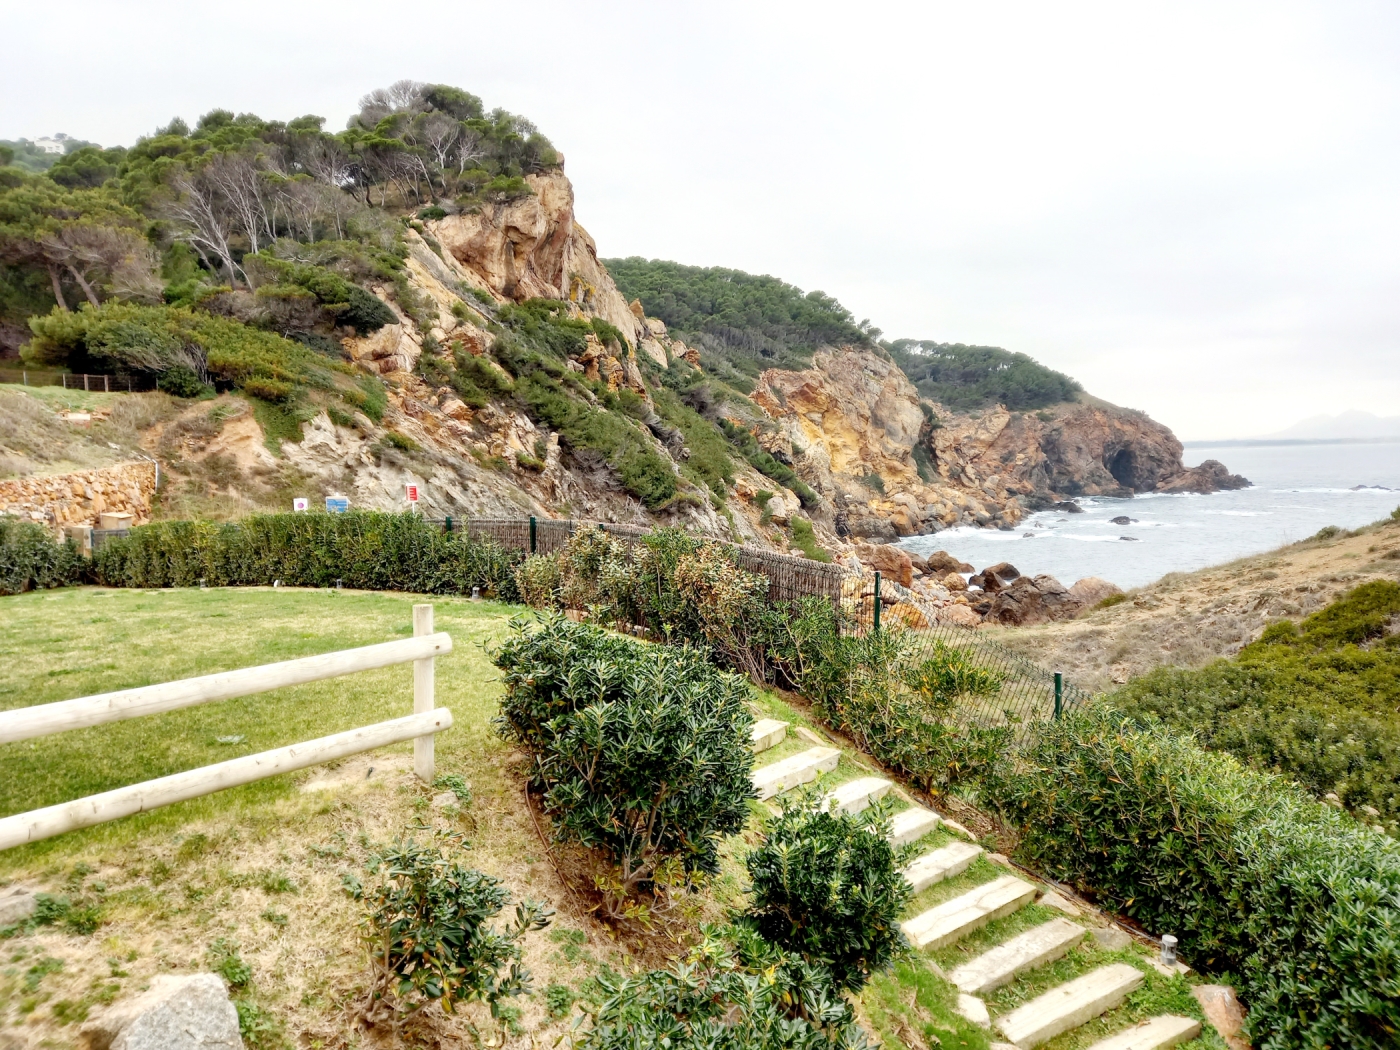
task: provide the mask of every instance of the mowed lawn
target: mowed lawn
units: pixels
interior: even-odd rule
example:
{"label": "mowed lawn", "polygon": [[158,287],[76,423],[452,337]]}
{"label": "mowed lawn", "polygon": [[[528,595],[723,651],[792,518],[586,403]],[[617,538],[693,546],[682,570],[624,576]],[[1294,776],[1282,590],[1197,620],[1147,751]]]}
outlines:
{"label": "mowed lawn", "polygon": [[[455,650],[436,661],[437,704],[452,710],[455,726],[437,739],[444,764],[504,748],[490,726],[501,692],[483,644],[502,640],[515,608],[495,603],[389,594],[281,589],[234,589],[147,591],[87,587],[0,598],[0,711],[310,655],[411,636],[412,605],[423,600],[434,604],[437,629],[451,634]],[[0,746],[0,815],[7,815],[412,713],[412,667],[408,664]],[[124,843],[158,828],[264,806],[291,793],[301,774],[290,774],[0,854],[0,872],[30,867],[45,853]],[[384,750],[411,752],[411,742]]]}

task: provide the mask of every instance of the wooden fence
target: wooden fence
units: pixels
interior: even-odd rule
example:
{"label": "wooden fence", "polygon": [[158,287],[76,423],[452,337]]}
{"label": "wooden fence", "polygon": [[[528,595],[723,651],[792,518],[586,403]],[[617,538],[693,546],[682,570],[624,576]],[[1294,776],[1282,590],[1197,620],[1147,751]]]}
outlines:
{"label": "wooden fence", "polygon": [[453,726],[451,711],[435,707],[435,657],[452,651],[452,641],[447,633],[433,633],[433,605],[414,605],[412,638],[128,690],[0,712],[0,745],[75,729],[184,708],[412,661],[414,714],[328,736],[203,767],[33,811],[0,818],[0,850],[61,834],[403,741],[413,739],[415,773],[430,784],[435,776],[434,735]]}
{"label": "wooden fence", "polygon": [[94,392],[141,392],[155,389],[155,382],[148,377],[136,377],[128,375],[82,374],[25,369],[0,368],[0,382],[32,386],[60,386],[66,389]]}

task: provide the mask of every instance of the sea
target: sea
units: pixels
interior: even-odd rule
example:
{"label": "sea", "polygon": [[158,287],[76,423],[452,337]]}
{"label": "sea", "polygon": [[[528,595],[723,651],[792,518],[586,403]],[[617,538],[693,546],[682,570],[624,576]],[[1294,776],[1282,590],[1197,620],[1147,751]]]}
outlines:
{"label": "sea", "polygon": [[[1351,529],[1388,516],[1400,503],[1400,441],[1366,443],[1226,444],[1188,446],[1184,457],[1187,467],[1214,458],[1253,483],[1246,489],[1208,494],[1143,494],[1130,498],[1081,497],[1075,501],[1084,513],[1072,514],[1054,510],[1032,514],[1011,532],[967,526],[900,541],[902,547],[921,554],[943,549],[980,569],[1005,560],[1027,575],[1049,574],[1067,585],[1085,577],[1100,577],[1127,588],[1145,585],[1173,571],[1189,571],[1269,550],[1309,537],[1328,525]],[[1111,521],[1126,516],[1127,525]]]}

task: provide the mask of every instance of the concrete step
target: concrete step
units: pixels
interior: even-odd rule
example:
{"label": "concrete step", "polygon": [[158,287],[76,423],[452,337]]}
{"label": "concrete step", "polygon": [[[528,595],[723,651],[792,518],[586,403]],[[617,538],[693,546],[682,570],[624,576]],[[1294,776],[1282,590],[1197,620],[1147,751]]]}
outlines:
{"label": "concrete step", "polygon": [[774,719],[763,719],[756,722],[752,728],[751,735],[752,747],[755,752],[761,752],[776,746],[784,741],[790,723]]}
{"label": "concrete step", "polygon": [[890,781],[877,777],[862,777],[839,786],[825,798],[824,805],[830,812],[852,814],[861,812],[873,802],[884,796],[893,786]]}
{"label": "concrete step", "polygon": [[952,943],[989,922],[1012,913],[1034,898],[1037,891],[1035,886],[1014,876],[1005,876],[975,888],[903,923],[902,928],[911,943],[918,949],[937,949]]}
{"label": "concrete step", "polygon": [[961,991],[972,994],[984,994],[1010,982],[1020,974],[1060,958],[1083,939],[1087,930],[1065,918],[1057,918],[1016,936],[952,971],[949,978]]}
{"label": "concrete step", "polygon": [[826,747],[814,747],[798,754],[753,771],[751,777],[759,799],[765,800],[793,787],[813,781],[820,774],[834,770],[839,762],[841,752],[837,749]]}
{"label": "concrete step", "polygon": [[1160,1015],[1094,1044],[1088,1050],[1160,1050],[1197,1038],[1201,1032],[1201,1023],[1195,1019],[1173,1015]]}
{"label": "concrete step", "polygon": [[1048,991],[997,1020],[996,1027],[1008,1040],[1024,1050],[1028,1050],[1119,1006],[1127,996],[1145,981],[1144,973],[1130,965],[1119,963],[1100,968]]}
{"label": "concrete step", "polygon": [[966,842],[954,841],[917,858],[904,869],[903,874],[916,893],[938,882],[961,873],[983,852],[981,847]]}
{"label": "concrete step", "polygon": [[968,1021],[985,1029],[990,1029],[991,1023],[989,1012],[987,1007],[983,1000],[974,995],[964,994],[959,994],[955,1009],[958,1014]]}
{"label": "concrete step", "polygon": [[941,821],[939,815],[922,807],[913,807],[894,815],[889,841],[897,848],[917,840],[935,829]]}

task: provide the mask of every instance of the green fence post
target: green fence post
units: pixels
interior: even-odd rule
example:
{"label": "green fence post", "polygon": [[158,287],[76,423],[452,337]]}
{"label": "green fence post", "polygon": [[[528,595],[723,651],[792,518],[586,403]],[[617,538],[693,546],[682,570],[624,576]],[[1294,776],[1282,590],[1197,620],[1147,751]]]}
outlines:
{"label": "green fence post", "polygon": [[873,620],[873,631],[878,632],[880,628],[881,602],[880,596],[881,586],[881,573],[877,570],[874,575],[874,597]]}
{"label": "green fence post", "polygon": [[1058,720],[1061,716],[1062,712],[1063,690],[1063,674],[1058,671],[1054,673],[1054,718]]}
{"label": "green fence post", "polygon": [[452,518],[450,515],[445,518],[445,531],[447,534],[451,534],[453,530],[453,523]]}
{"label": "green fence post", "polygon": [[536,518],[532,515],[529,519],[529,549],[531,554],[535,554],[537,546],[537,535]]}

